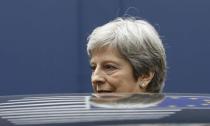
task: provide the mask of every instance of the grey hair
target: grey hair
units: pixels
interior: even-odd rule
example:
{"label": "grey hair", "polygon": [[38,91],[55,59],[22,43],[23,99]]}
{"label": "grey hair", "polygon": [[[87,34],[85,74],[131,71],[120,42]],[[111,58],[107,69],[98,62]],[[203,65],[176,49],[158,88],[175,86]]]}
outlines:
{"label": "grey hair", "polygon": [[152,71],[154,74],[154,76],[148,85],[146,89],[147,92],[157,93],[162,91],[164,84],[166,73],[166,56],[164,47],[162,41],[159,36],[158,32],[155,29],[151,24],[144,20],[138,20],[133,17],[122,18],[120,17],[102,26],[100,26],[93,30],[93,31],[88,38],[87,51],[90,58],[92,57],[92,53],[94,50],[109,46],[117,49],[124,58],[129,61],[133,68],[134,77],[137,79],[140,76],[145,75],[149,75]]}

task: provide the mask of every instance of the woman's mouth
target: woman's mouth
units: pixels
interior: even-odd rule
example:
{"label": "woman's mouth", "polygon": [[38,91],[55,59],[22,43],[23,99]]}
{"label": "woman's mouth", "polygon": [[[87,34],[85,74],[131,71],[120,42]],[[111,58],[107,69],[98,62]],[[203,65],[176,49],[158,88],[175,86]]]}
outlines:
{"label": "woman's mouth", "polygon": [[114,93],[112,91],[108,90],[100,90],[95,92],[99,93]]}

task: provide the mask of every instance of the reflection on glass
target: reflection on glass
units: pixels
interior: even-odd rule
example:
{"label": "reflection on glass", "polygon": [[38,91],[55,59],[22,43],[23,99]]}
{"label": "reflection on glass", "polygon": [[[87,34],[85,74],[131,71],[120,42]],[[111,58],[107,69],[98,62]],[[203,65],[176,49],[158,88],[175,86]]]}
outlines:
{"label": "reflection on glass", "polygon": [[[82,124],[86,125],[88,122],[91,126],[96,122],[104,125],[113,123],[122,124],[126,122],[129,124],[140,124],[143,122],[149,123],[153,122],[162,124],[163,122],[172,124],[178,122],[182,123],[189,123],[191,124],[200,122],[209,124],[210,100],[210,95],[194,94],[133,94],[107,93],[105,94],[54,94],[23,96],[12,96],[0,97],[0,126],[6,126],[11,124],[11,126],[22,125],[35,125],[44,126],[53,124],[57,125],[58,124],[78,125]],[[189,120],[188,122],[185,120]]]}
{"label": "reflection on glass", "polygon": [[148,93],[142,94],[138,93],[134,94],[116,93],[106,93],[102,94],[92,94],[91,98],[90,99],[90,104],[97,107],[114,108],[138,108],[151,107],[156,105],[161,102],[164,98],[164,94]]}

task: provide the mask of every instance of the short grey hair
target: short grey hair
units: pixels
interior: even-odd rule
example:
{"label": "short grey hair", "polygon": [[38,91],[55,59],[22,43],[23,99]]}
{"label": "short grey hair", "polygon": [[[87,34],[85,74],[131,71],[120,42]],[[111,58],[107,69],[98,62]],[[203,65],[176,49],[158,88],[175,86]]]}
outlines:
{"label": "short grey hair", "polygon": [[146,92],[158,93],[162,91],[164,84],[166,73],[166,58],[165,49],[157,31],[155,29],[150,23],[144,20],[135,19],[134,17],[129,17],[123,18],[119,17],[114,20],[102,26],[95,28],[88,38],[87,51],[90,58],[92,57],[92,53],[94,50],[109,46],[116,48],[125,59],[129,61],[133,68],[134,77],[137,79],[140,76],[145,75],[149,75],[152,71],[154,74],[154,76],[146,88]]}

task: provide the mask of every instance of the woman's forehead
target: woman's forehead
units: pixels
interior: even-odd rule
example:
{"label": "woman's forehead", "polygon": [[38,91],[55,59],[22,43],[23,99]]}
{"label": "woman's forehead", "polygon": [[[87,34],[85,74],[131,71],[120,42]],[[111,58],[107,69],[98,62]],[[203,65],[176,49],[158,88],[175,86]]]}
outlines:
{"label": "woman's forehead", "polygon": [[90,59],[90,62],[92,62],[98,59],[111,60],[115,60],[119,61],[119,59],[122,60],[126,60],[120,53],[116,48],[107,47],[105,48],[97,49],[92,52],[92,55]]}
{"label": "woman's forehead", "polygon": [[93,49],[91,52],[92,57],[96,55],[101,55],[105,54],[110,55],[114,55],[118,57],[123,58],[122,55],[118,50],[119,49],[109,46],[103,46],[105,47],[101,47]]}

